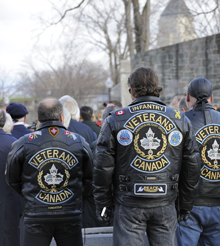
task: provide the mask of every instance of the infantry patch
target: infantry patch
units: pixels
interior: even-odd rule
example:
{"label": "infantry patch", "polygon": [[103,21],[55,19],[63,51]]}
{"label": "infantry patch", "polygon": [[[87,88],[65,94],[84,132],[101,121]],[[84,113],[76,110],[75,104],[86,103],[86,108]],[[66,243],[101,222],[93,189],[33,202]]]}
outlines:
{"label": "infantry patch", "polygon": [[181,144],[183,137],[181,132],[176,130],[172,131],[169,135],[168,139],[170,144],[175,147]]}
{"label": "infantry patch", "polygon": [[220,181],[220,147],[219,149],[220,141],[220,131],[219,125],[214,124],[212,125],[207,125],[199,130],[196,134],[196,140],[201,144],[200,151],[201,157],[204,163],[204,165],[201,170],[200,177],[204,179],[212,182],[216,182]]}
{"label": "infantry patch", "polygon": [[49,129],[48,129],[50,134],[54,137],[56,137],[58,135],[59,131],[60,130],[56,127],[49,127]]}
{"label": "infantry patch", "polygon": [[143,102],[145,103],[141,103],[134,106],[130,106],[129,109],[130,112],[133,113],[140,111],[146,111],[144,110],[153,111],[159,111],[166,112],[166,107],[162,105],[155,103],[151,103]]}
{"label": "infantry patch", "polygon": [[123,130],[119,131],[117,135],[117,139],[120,144],[124,146],[126,146],[130,144],[131,144],[132,140],[133,140],[133,136],[131,132],[127,130]]}
{"label": "infantry patch", "polygon": [[138,156],[136,156],[130,165],[130,166],[138,171],[146,173],[153,173],[161,171],[168,167],[170,163],[168,159],[163,155],[161,158],[156,159],[153,161],[147,160]]}
{"label": "infantry patch", "polygon": [[134,194],[137,195],[166,195],[167,191],[167,185],[165,184],[148,184],[144,183],[146,184],[135,184],[134,187]]}

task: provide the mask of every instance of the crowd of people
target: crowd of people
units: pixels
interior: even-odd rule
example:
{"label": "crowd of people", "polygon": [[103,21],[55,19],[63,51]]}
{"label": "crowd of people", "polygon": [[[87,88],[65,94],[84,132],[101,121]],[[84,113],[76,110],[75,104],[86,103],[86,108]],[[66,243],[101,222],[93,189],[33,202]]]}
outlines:
{"label": "crowd of people", "polygon": [[58,246],[82,245],[82,228],[113,226],[113,246],[144,245],[146,235],[149,246],[198,246],[217,246],[220,241],[220,200],[219,196],[220,186],[220,114],[212,106],[212,83],[204,78],[196,78],[189,83],[186,96],[179,100],[178,108],[168,107],[159,98],[161,91],[156,73],[150,68],[141,67],[132,72],[128,79],[128,88],[133,102],[124,108],[119,101],[109,101],[102,113],[101,122],[92,121],[93,109],[89,106],[78,107],[76,100],[67,94],[59,99],[51,98],[42,100],[38,107],[38,120],[31,126],[32,130],[26,128],[25,123],[28,112],[24,105],[17,103],[10,103],[5,110],[0,109],[0,119],[1,195],[0,246],[49,246],[53,236]]}

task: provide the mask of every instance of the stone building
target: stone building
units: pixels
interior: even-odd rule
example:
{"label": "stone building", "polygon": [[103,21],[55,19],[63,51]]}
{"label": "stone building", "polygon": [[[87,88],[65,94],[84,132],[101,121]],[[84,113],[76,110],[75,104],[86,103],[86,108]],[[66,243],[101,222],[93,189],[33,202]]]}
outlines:
{"label": "stone building", "polygon": [[163,12],[162,13],[159,20],[159,30],[157,38],[157,48],[162,47],[179,43],[197,38],[197,36],[194,29],[193,22],[193,17],[186,5],[184,1],[185,0],[170,0],[167,6]]}

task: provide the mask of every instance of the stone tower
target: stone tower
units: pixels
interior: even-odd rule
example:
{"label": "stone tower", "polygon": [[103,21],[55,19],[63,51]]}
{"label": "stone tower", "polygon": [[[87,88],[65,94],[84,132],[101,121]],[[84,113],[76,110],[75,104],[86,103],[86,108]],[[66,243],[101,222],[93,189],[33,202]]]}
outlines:
{"label": "stone tower", "polygon": [[190,40],[197,38],[197,36],[194,29],[193,22],[193,17],[186,5],[184,1],[185,0],[170,0],[166,8],[165,9],[162,13],[159,20],[159,32],[157,38],[157,47],[161,47],[171,45],[182,42]]}

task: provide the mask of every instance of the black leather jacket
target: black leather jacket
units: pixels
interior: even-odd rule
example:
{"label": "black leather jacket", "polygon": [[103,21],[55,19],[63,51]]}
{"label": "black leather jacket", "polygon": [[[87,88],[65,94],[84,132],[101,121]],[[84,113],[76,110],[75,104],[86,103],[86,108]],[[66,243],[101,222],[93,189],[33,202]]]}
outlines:
{"label": "black leather jacket", "polygon": [[114,189],[114,202],[122,205],[133,207],[149,207],[164,206],[174,201],[177,196],[179,182],[180,202],[180,209],[191,210],[195,194],[195,190],[199,179],[199,169],[198,162],[199,154],[195,139],[192,136],[192,127],[190,122],[183,112],[176,109],[165,106],[158,97],[148,96],[135,99],[128,107],[112,112],[110,116],[106,119],[103,125],[98,139],[95,159],[94,164],[94,174],[93,178],[94,194],[97,207],[111,207],[113,202],[111,187],[112,182]]}
{"label": "black leather jacket", "polygon": [[196,138],[200,151],[201,158],[201,162],[200,181],[198,189],[198,193],[194,202],[194,205],[201,206],[220,206],[220,196],[219,198],[220,190],[220,128],[220,113],[217,111],[215,111],[211,104],[207,103],[205,106],[206,126],[204,123],[204,117],[202,111],[202,105],[200,104],[196,106],[193,110],[186,112],[187,117],[190,119],[193,127],[193,132]]}
{"label": "black leather jacket", "polygon": [[60,121],[48,121],[41,124],[38,131],[28,134],[21,138],[12,145],[12,149],[8,156],[6,170],[6,181],[11,187],[23,197],[25,205],[25,220],[30,221],[63,221],[75,219],[80,219],[81,214],[82,192],[82,188],[90,193],[92,180],[92,164],[91,151],[87,142],[80,135],[67,131]]}

